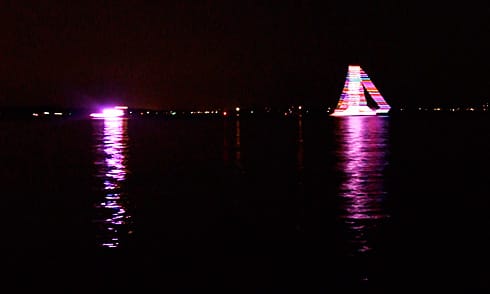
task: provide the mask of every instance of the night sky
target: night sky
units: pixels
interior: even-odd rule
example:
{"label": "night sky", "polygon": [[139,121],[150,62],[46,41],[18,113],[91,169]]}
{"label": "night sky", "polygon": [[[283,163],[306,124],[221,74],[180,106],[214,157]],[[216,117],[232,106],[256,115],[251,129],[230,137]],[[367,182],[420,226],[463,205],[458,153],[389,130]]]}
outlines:
{"label": "night sky", "polygon": [[469,104],[490,101],[488,72],[490,52],[490,10],[488,4],[471,5],[467,2],[421,5],[405,3],[365,1],[360,4],[348,1],[288,1],[44,1],[0,1],[0,106],[24,106],[43,105],[82,107],[110,103],[124,104],[129,106],[161,109],[182,108],[252,106],[299,104],[317,106],[335,104],[341,92],[349,63],[361,65],[390,104],[394,106],[429,104]]}

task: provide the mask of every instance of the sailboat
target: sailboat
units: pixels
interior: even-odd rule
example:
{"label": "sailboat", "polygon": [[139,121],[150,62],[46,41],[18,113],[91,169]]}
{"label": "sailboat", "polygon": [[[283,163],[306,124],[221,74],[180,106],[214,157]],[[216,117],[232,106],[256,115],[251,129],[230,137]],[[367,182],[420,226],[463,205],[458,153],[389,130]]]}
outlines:
{"label": "sailboat", "polygon": [[[387,114],[391,107],[385,100],[367,74],[359,65],[349,65],[347,75],[341,96],[335,109],[331,116],[344,116],[367,115],[372,115]],[[368,106],[365,94],[365,89],[376,105],[375,107]]]}

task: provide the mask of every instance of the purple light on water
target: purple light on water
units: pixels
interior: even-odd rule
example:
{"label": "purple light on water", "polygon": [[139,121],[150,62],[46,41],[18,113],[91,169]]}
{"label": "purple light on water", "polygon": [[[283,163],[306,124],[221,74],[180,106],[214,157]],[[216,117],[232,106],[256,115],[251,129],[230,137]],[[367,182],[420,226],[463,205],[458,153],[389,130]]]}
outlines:
{"label": "purple light on water", "polygon": [[102,119],[102,121],[93,121],[96,128],[94,133],[96,142],[96,158],[94,162],[97,168],[97,178],[101,180],[99,188],[101,198],[95,206],[97,210],[98,218],[95,220],[98,224],[98,245],[104,247],[109,247],[113,248],[121,246],[120,238],[128,234],[129,228],[131,221],[131,216],[126,209],[124,184],[126,180],[127,172],[127,150],[128,146],[127,125],[127,120],[119,116],[124,115],[124,109],[105,109],[99,115],[91,116]]}
{"label": "purple light on water", "polygon": [[351,242],[356,252],[363,253],[373,250],[370,240],[372,231],[385,219],[390,217],[383,207],[384,199],[387,193],[383,183],[385,167],[388,163],[386,154],[388,149],[387,134],[387,122],[384,118],[374,117],[352,116],[339,121],[339,144],[338,155],[340,160],[338,166],[344,175],[344,179],[339,188],[339,194],[343,200],[343,218],[351,235]]}
{"label": "purple light on water", "polygon": [[101,111],[103,112],[97,113],[92,113],[91,112],[90,117],[95,118],[101,118],[105,119],[121,117],[124,116],[124,111],[122,107],[116,106],[117,107],[110,108],[106,108]]}

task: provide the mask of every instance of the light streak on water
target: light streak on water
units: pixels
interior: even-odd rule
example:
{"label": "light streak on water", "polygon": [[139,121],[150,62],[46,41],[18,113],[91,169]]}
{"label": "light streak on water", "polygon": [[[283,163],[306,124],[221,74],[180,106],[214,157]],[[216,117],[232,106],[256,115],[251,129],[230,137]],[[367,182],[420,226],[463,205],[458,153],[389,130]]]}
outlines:
{"label": "light streak on water", "polygon": [[339,194],[343,201],[342,205],[343,213],[342,217],[350,232],[351,242],[354,246],[354,253],[366,253],[374,249],[370,241],[370,232],[375,229],[382,220],[390,217],[383,205],[387,194],[384,183],[385,169],[388,164],[387,156],[388,150],[388,137],[387,130],[389,117],[380,117],[353,116],[341,118],[338,122],[339,134],[339,147],[338,151],[339,167],[344,176],[340,188]]}
{"label": "light streak on water", "polygon": [[97,224],[96,240],[98,246],[114,248],[121,246],[121,239],[132,233],[130,228],[131,220],[131,216],[128,212],[126,206],[127,196],[124,186],[128,172],[127,165],[128,140],[127,129],[127,118],[112,117],[102,120],[93,120],[96,158],[94,162],[96,169],[96,177],[99,181],[97,198],[95,207],[96,213],[95,223]]}

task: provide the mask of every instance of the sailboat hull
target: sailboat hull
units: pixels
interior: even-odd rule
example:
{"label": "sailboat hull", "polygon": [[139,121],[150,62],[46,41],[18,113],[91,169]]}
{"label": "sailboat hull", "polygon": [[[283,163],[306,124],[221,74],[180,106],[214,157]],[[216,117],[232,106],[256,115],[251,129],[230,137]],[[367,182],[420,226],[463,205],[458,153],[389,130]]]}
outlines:
{"label": "sailboat hull", "polygon": [[367,106],[351,106],[344,110],[336,110],[330,115],[333,116],[373,116],[377,115],[377,112]]}

